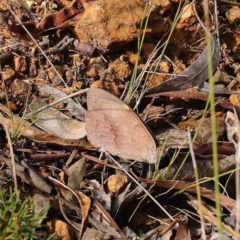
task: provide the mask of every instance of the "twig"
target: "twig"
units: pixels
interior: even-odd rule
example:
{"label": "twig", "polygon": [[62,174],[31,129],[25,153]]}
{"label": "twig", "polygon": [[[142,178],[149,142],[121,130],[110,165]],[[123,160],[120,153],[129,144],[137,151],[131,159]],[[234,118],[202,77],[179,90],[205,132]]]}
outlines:
{"label": "twig", "polygon": [[[201,193],[199,184],[196,184],[197,197],[199,206],[199,214],[201,222],[202,235],[202,239],[207,239],[206,236],[206,234],[204,226],[204,219],[202,206]],[[188,131],[187,131],[189,146],[192,160],[193,166],[196,182],[199,182],[199,178],[197,166],[195,157],[192,142],[190,129],[188,126]]]}
{"label": "twig", "polygon": [[2,124],[4,127],[6,133],[6,137],[8,142],[10,153],[11,158],[12,170],[11,168],[12,172],[14,181],[14,188],[16,193],[18,192],[17,179],[16,171],[16,167],[15,163],[14,154],[13,150],[12,143],[9,132],[8,126],[4,123],[2,121]]}

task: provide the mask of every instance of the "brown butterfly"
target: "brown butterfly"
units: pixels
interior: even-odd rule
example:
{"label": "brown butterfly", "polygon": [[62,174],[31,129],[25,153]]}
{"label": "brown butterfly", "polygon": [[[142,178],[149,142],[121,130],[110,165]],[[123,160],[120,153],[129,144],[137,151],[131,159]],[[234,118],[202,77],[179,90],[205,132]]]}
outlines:
{"label": "brown butterfly", "polygon": [[156,144],[151,134],[139,117],[133,112],[131,108],[118,98],[107,91],[97,88],[91,88],[88,92],[87,97],[88,111],[86,114],[86,122],[87,136],[90,143],[95,147],[105,151],[115,156],[118,156],[125,159],[130,159],[138,161],[145,162],[152,164],[156,163],[157,159],[157,153]]}

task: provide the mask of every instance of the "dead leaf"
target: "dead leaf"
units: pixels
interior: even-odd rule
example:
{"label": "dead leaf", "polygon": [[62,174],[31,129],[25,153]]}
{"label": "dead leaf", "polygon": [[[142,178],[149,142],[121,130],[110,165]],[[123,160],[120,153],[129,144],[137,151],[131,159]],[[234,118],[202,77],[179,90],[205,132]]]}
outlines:
{"label": "dead leaf", "polygon": [[10,119],[3,117],[0,113],[0,124],[1,122],[7,125],[11,132],[18,131],[18,135],[21,135],[38,142],[42,142],[61,145],[64,146],[74,146],[88,150],[97,150],[92,145],[86,142],[81,140],[63,139],[57,137],[50,134],[44,132],[31,125],[30,123],[18,117],[19,116],[9,114],[8,108],[0,104],[0,109],[8,115],[13,117],[13,123]]}
{"label": "dead leaf", "polygon": [[178,222],[178,225],[175,238],[173,239],[176,240],[191,240],[191,236],[189,231],[186,225],[185,226],[182,222]]}
{"label": "dead leaf", "polygon": [[89,197],[88,197],[82,193],[78,191],[74,191],[70,188],[61,182],[49,176],[48,178],[55,184],[58,188],[63,189],[70,192],[75,196],[78,201],[78,202],[81,207],[82,218],[82,222],[80,232],[80,240],[83,235],[86,229],[86,226],[88,217],[89,209],[90,211],[91,201]]}
{"label": "dead leaf", "polygon": [[36,187],[42,191],[50,194],[52,190],[52,188],[47,182],[43,180],[43,178],[38,175],[37,172],[36,172],[28,166],[28,165],[25,161],[21,161],[21,163],[28,171],[29,175],[31,178],[32,182],[34,185]]}
{"label": "dead leaf", "polygon": [[235,155],[236,160],[239,161],[240,157],[240,149],[239,145],[240,141],[239,137],[240,135],[240,129],[239,120],[238,120],[236,115],[229,111],[228,110],[227,115],[225,120],[227,127],[227,134],[229,141],[233,143],[236,150]]}
{"label": "dead leaf", "polygon": [[[15,163],[16,173],[19,178],[24,182],[32,186],[33,186],[32,180],[31,179],[29,175],[25,172],[25,168],[21,165],[16,162]],[[0,161],[5,162],[11,170],[12,167],[11,160],[4,157],[0,156]]]}
{"label": "dead leaf", "polygon": [[80,186],[80,184],[85,174],[86,170],[86,160],[84,157],[76,162],[68,168],[69,175],[68,182],[68,186],[74,190],[79,190]]}
{"label": "dead leaf", "polygon": [[78,197],[78,201],[80,202],[82,213],[82,217],[81,230],[80,239],[81,239],[87,227],[87,225],[88,217],[91,205],[91,201],[90,198],[85,195],[81,192],[79,191],[77,191],[75,192]]}
{"label": "dead leaf", "polygon": [[34,123],[40,128],[51,134],[60,138],[67,139],[81,139],[85,137],[86,136],[86,132],[85,123],[76,120],[71,118],[59,111],[52,107],[50,107],[39,112],[35,113],[39,108],[47,105],[44,101],[44,100],[36,97],[30,105],[30,108],[32,112],[31,117]]}
{"label": "dead leaf", "polygon": [[102,185],[97,181],[93,179],[94,180],[89,180],[89,182],[88,186],[85,187],[90,190],[95,198],[96,199],[100,202],[101,202],[104,208],[108,211],[112,210],[111,209],[111,195],[110,193],[106,193]]}
{"label": "dead leaf", "polygon": [[[196,99],[204,101],[208,101],[208,94],[206,93],[199,93],[193,92],[195,93],[187,92],[179,92],[175,91],[177,92],[165,92],[153,94],[151,94],[144,97],[156,97],[163,96],[170,97],[181,98],[192,99]],[[233,109],[233,105],[229,102],[225,100],[219,98],[215,98],[215,103],[220,106],[229,109]]]}
{"label": "dead leaf", "polygon": [[[214,224],[216,227],[218,224],[218,220],[216,216],[213,216],[216,214],[217,210],[214,212],[210,211],[206,206],[206,204],[202,204],[201,209],[199,205],[200,204],[199,201],[189,194],[186,194],[190,200],[189,202],[188,200],[188,204],[194,208],[195,210],[199,212],[200,208],[203,212],[203,215],[206,220],[212,224]],[[223,222],[221,222],[221,227],[232,236],[236,236],[238,240],[240,237],[240,235],[235,232],[231,227],[227,225]]]}
{"label": "dead leaf", "polygon": [[[73,99],[69,98],[65,100],[62,102],[67,104],[65,108],[74,116],[80,120],[85,121],[85,115],[86,111],[81,105],[76,103]],[[34,89],[45,93],[53,97],[57,100],[63,99],[63,98],[67,97],[67,94],[53,87],[46,85],[42,86],[34,86]]]}
{"label": "dead leaf", "polygon": [[41,32],[57,27],[62,23],[67,21],[67,20],[84,11],[82,4],[82,1],[78,0],[74,0],[69,7],[65,7],[59,11],[58,12],[49,14],[44,17],[41,21],[37,27],[37,30]]}

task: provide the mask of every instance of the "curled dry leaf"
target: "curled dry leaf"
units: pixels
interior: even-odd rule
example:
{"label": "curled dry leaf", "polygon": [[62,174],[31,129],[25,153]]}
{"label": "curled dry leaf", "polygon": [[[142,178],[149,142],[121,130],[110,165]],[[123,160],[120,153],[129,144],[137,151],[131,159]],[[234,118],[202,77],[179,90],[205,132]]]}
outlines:
{"label": "curled dry leaf", "polygon": [[65,139],[80,139],[85,137],[86,135],[85,123],[76,120],[71,118],[57,110],[52,107],[50,107],[39,112],[35,113],[36,112],[38,108],[48,105],[43,101],[45,100],[36,97],[30,105],[30,108],[32,112],[32,119],[38,127],[50,133],[55,136]]}
{"label": "curled dry leaf", "polygon": [[55,144],[57,144],[63,146],[73,146],[88,150],[97,150],[92,145],[82,140],[67,139],[63,139],[44,132],[33,126],[28,122],[20,118],[16,115],[11,115],[9,112],[8,108],[0,104],[0,109],[8,115],[13,117],[14,121],[13,125],[11,119],[10,119],[3,117],[0,113],[0,123],[3,123],[8,126],[9,130],[12,132],[18,132],[19,137],[21,135],[35,141],[40,142]]}
{"label": "curled dry leaf", "polygon": [[69,175],[70,175],[68,179],[68,186],[74,190],[79,190],[80,186],[80,184],[85,174],[86,170],[86,159],[84,158],[82,158],[68,168]]}
{"label": "curled dry leaf", "polygon": [[151,164],[157,163],[157,153],[156,144],[152,136],[144,124],[132,110],[131,108],[115,96],[101,89],[95,88],[91,88],[88,92],[87,98],[88,110],[86,117],[86,122],[87,136],[90,143],[97,148],[104,150],[115,156],[118,156],[125,159],[130,159]]}
{"label": "curled dry leaf", "polygon": [[32,169],[30,168],[26,162],[22,161],[21,160],[21,164],[27,169],[32,181],[33,185],[42,191],[50,194],[52,190],[52,187],[44,180],[43,179],[43,178],[39,176],[37,172],[36,172]]}
{"label": "curled dry leaf", "polygon": [[[73,99],[69,98],[65,100],[62,102],[67,104],[65,108],[67,110],[74,116],[80,120],[85,121],[85,115],[86,111],[81,105],[76,103]],[[46,85],[42,86],[34,86],[35,89],[49,95],[53,97],[57,100],[60,100],[68,96],[67,94],[53,87]]]}
{"label": "curled dry leaf", "polygon": [[[216,226],[218,224],[218,220],[216,216],[215,217],[215,212],[212,212],[207,206],[209,205],[205,204],[202,204],[201,208],[202,212],[203,210],[204,217],[207,221],[207,222],[211,223],[211,224]],[[238,238],[239,240],[240,235],[235,232],[229,225],[226,225],[223,221],[221,224],[223,229],[225,230],[223,233],[223,239],[233,239],[231,238],[227,238],[227,234],[225,233],[229,233],[231,236],[235,236],[237,240]],[[201,203],[195,198],[189,194],[186,194],[186,196],[191,200],[186,202],[191,206],[197,211],[199,212],[200,206],[199,206]],[[178,239],[182,239],[184,238],[180,238]]]}
{"label": "curled dry leaf", "polygon": [[[25,172],[25,168],[21,165],[16,162],[15,165],[16,171],[16,175],[24,182],[32,186],[33,186],[32,181],[29,175]],[[12,167],[11,160],[4,157],[0,156],[0,162],[5,162],[11,170]]]}
{"label": "curled dry leaf", "polygon": [[178,222],[178,228],[177,228],[175,240],[191,240],[191,237],[190,232],[186,225],[181,222]]}
{"label": "curled dry leaf", "polygon": [[78,198],[78,200],[81,206],[82,214],[82,222],[80,238],[82,237],[87,227],[87,225],[88,217],[91,205],[91,201],[90,198],[85,195],[81,192],[79,191],[77,191],[75,192]]}
{"label": "curled dry leaf", "polygon": [[38,26],[37,25],[37,30],[42,31],[51,29],[57,27],[62,23],[66,21],[71,18],[85,10],[82,7],[81,1],[77,0],[73,0],[70,6],[66,7],[55,13],[52,13],[47,15],[43,18]]}

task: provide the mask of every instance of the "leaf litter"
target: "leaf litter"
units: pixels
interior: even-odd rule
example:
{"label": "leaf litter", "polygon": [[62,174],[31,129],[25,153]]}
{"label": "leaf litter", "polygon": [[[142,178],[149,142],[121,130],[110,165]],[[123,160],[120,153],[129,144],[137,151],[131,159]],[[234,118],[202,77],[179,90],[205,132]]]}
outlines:
{"label": "leaf litter", "polygon": [[[226,219],[236,220],[236,191],[232,186],[237,175],[236,162],[239,158],[239,126],[237,118],[231,111],[235,108],[239,113],[239,36],[237,26],[239,19],[239,7],[223,2],[208,3],[213,18],[210,23],[211,32],[204,30],[203,6],[199,3],[182,5],[181,1],[153,1],[149,3],[137,0],[130,1],[87,1],[75,0],[71,2],[60,0],[55,3],[18,0],[18,4],[5,0],[0,3],[0,62],[1,66],[0,97],[0,122],[10,131],[12,143],[6,141],[4,128],[1,128],[0,181],[1,187],[6,189],[14,184],[12,179],[13,167],[10,159],[14,158],[18,186],[23,198],[35,197],[36,213],[49,207],[44,222],[49,222],[38,231],[47,234],[56,232],[58,236],[71,239],[203,239],[199,208],[205,213],[205,230],[208,238],[218,237],[215,201],[213,158],[212,127],[208,97],[211,87],[208,81],[208,57],[205,36],[210,39],[212,66],[216,83],[213,89],[215,96],[218,160],[221,190],[219,194],[222,210],[223,236],[232,239],[237,233]],[[201,184],[200,191],[202,202],[196,200],[196,184],[191,158],[188,154],[189,144],[187,129],[191,131],[193,139],[192,143]],[[138,89],[131,91],[130,79],[136,74],[138,82],[133,84]],[[134,92],[128,105],[118,98],[124,99],[128,92]],[[140,94],[144,87],[148,87],[144,97]],[[220,12],[217,16],[214,12],[214,7]],[[208,230],[208,223],[215,227]],[[137,47],[140,39],[145,41]],[[165,52],[161,52],[166,41]],[[132,110],[137,101],[138,108]],[[15,154],[11,154],[10,143]],[[181,15],[174,19],[181,9]],[[33,35],[35,44],[28,33]],[[146,189],[152,198],[146,195]],[[114,156],[114,161],[108,154]]]}

